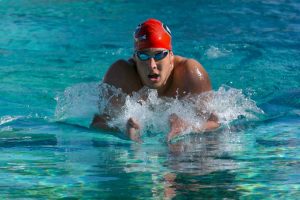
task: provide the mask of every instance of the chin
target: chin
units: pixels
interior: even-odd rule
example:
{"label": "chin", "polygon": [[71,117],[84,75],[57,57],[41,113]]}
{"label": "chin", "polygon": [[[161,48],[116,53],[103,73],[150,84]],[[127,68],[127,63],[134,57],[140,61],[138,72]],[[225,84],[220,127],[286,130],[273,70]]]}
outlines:
{"label": "chin", "polygon": [[162,85],[161,83],[150,83],[152,84],[147,84],[148,87],[152,89],[159,89],[163,86]]}

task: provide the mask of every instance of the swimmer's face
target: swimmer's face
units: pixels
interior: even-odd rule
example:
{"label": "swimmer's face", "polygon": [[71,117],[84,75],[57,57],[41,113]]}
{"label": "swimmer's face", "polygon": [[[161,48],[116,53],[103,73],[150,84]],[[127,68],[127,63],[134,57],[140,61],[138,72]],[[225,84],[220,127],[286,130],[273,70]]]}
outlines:
{"label": "swimmer's face", "polygon": [[160,89],[166,86],[168,80],[172,72],[174,67],[173,66],[173,52],[165,49],[159,48],[150,48],[141,51],[137,51],[134,55],[134,58],[137,64],[137,70],[143,84],[153,89]]}

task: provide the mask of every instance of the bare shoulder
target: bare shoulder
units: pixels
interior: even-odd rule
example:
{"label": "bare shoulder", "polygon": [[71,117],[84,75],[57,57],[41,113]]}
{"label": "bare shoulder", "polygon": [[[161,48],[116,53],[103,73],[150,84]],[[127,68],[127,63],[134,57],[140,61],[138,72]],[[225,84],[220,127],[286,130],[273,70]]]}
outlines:
{"label": "bare shoulder", "polygon": [[210,79],[208,74],[204,68],[199,62],[194,59],[184,58],[185,57],[176,56],[175,59],[175,73],[179,75],[182,80],[185,84],[185,88],[188,92],[195,93],[199,93],[209,91],[211,90],[211,86]]}
{"label": "bare shoulder", "polygon": [[114,86],[117,88],[121,88],[125,93],[130,94],[134,91],[137,91],[142,87],[140,79],[137,73],[135,65],[133,61],[131,60],[126,60],[120,59],[113,63],[108,70],[105,75],[103,81],[104,82]]}

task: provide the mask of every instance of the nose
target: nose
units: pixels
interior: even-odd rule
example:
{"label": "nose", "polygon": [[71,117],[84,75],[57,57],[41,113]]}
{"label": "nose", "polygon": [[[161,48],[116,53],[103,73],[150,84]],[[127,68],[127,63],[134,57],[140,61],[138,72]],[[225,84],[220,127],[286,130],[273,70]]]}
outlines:
{"label": "nose", "polygon": [[148,65],[149,63],[149,68],[153,70],[158,68],[157,67],[155,60],[153,59],[155,58],[151,58],[150,57],[149,61]]}

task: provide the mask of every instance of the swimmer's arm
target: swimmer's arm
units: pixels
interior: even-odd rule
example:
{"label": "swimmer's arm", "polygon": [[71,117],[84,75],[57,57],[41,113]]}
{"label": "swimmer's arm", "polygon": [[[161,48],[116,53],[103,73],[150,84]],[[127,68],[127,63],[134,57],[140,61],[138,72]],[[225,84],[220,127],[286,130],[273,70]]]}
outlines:
{"label": "swimmer's arm", "polygon": [[179,117],[175,114],[171,114],[169,119],[170,127],[170,131],[168,134],[167,138],[168,142],[172,140],[174,138],[180,135],[186,130],[189,128],[189,127],[193,129],[190,131],[197,133],[209,132],[214,130],[218,128],[220,125],[217,118],[214,114],[211,114],[211,117],[200,127],[194,127],[186,121],[185,121]]}
{"label": "swimmer's arm", "polygon": [[[116,88],[121,88],[123,92],[127,93],[127,95],[130,91],[127,84],[126,85],[126,80],[129,72],[131,68],[128,62],[124,60],[118,60],[112,64],[109,68],[104,77],[103,82],[113,86]],[[109,121],[110,117],[109,115],[104,114],[98,115],[100,114],[96,114],[94,117],[90,126],[92,128],[110,131],[117,131],[117,130],[108,126],[107,121]],[[119,96],[113,96],[113,91],[109,91],[110,100],[110,106],[114,106],[114,109],[119,109],[121,108],[123,104],[118,97]]]}
{"label": "swimmer's arm", "polygon": [[208,132],[213,131],[218,128],[220,127],[220,122],[219,124],[217,116],[212,113],[209,119],[205,122],[200,130],[197,131],[201,131]]}
{"label": "swimmer's arm", "polygon": [[[125,77],[120,77],[119,72],[121,69],[121,74],[122,76],[123,72],[122,69],[126,68],[126,61],[124,60],[118,60],[111,65],[108,70],[104,76],[103,81],[103,83],[105,83],[116,88],[121,88],[123,92],[127,88],[123,88],[124,82]],[[90,128],[98,129],[106,131],[117,131],[117,129],[110,127],[107,122],[110,120],[111,116],[110,116],[106,114],[95,114],[93,119],[90,125]],[[104,98],[110,99],[109,100],[109,108],[113,107],[115,109],[119,109],[122,107],[123,103],[118,95],[114,96],[114,91],[109,88],[106,95],[108,96]]]}
{"label": "swimmer's arm", "polygon": [[142,87],[139,76],[136,71],[135,67],[131,62],[124,60],[119,60],[117,61],[111,65],[104,77],[103,82],[113,86],[117,88],[121,88],[123,92],[129,95],[133,94],[132,93],[132,92],[140,90]]}
{"label": "swimmer's arm", "polygon": [[[126,131],[125,135],[121,134],[115,134],[118,135],[122,138],[124,138],[124,137],[133,141],[140,143],[142,142],[140,135],[140,127],[137,121],[132,118],[129,118],[126,125]],[[108,126],[107,121],[108,121],[110,117],[107,115],[100,115],[96,114],[90,126],[90,128],[98,129],[111,132],[115,132],[116,133],[121,131],[119,129]]]}
{"label": "swimmer's arm", "polygon": [[[193,59],[188,59],[186,62],[186,80],[188,80],[188,84],[189,88],[188,89],[189,93],[194,94],[200,94],[204,92],[208,92],[212,90],[211,84],[208,73],[206,71],[200,63]],[[218,121],[218,117],[214,114],[212,113],[205,124],[203,125],[202,130],[197,130],[202,132],[205,131],[212,131],[220,126],[220,125]],[[209,95],[208,98],[206,101],[209,101]]]}
{"label": "swimmer's arm", "polygon": [[[129,61],[123,60],[118,60],[112,64],[106,73],[104,77],[103,82],[113,86],[116,88],[120,88],[125,94],[131,95],[132,92],[140,90],[142,87],[139,77],[137,73],[134,65],[130,59]],[[109,116],[104,114],[102,115],[95,115],[90,127],[93,128],[110,131],[121,131],[116,128],[112,128],[106,123],[114,116]],[[126,136],[130,139],[135,141],[140,142],[139,135],[139,129],[135,120],[129,118],[126,125]],[[119,96],[111,96],[110,101],[110,105],[116,110],[120,110],[124,103]],[[111,95],[113,95],[113,91],[112,93]]]}
{"label": "swimmer's arm", "polygon": [[111,128],[113,127],[108,126],[107,121],[108,121],[110,117],[107,115],[103,114],[101,115],[97,114],[95,115],[94,116],[94,117],[90,126],[90,128],[98,129],[108,131],[117,131],[117,129],[115,128]]}

